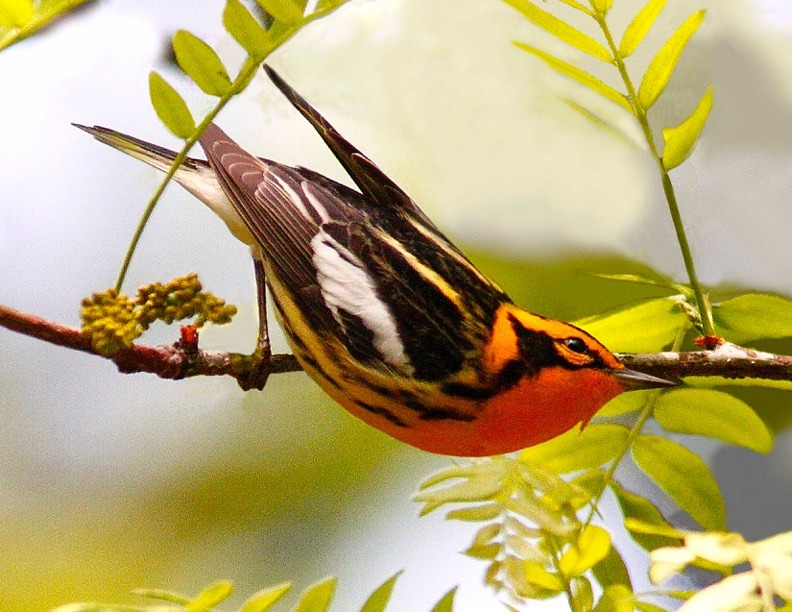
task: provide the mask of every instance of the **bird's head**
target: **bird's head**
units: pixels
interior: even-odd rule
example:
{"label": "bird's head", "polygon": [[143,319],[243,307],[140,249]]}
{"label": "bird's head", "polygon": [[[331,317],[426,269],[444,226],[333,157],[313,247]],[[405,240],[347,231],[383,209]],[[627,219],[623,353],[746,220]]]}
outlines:
{"label": "bird's head", "polygon": [[563,433],[578,423],[585,425],[602,406],[625,391],[675,386],[674,382],[625,368],[611,352],[590,334],[573,325],[534,314],[509,304],[501,307],[497,314],[490,340],[482,356],[482,366],[495,377],[495,384],[501,388],[488,402],[485,418],[491,422],[493,439],[499,439],[502,451],[515,450],[543,442]]}

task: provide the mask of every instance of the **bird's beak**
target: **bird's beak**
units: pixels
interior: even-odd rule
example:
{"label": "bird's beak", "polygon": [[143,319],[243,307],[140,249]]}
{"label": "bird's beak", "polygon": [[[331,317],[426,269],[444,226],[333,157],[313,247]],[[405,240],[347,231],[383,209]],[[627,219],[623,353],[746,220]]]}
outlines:
{"label": "bird's beak", "polygon": [[626,368],[613,371],[613,375],[628,391],[633,390],[644,389],[661,388],[677,386],[680,383]]}

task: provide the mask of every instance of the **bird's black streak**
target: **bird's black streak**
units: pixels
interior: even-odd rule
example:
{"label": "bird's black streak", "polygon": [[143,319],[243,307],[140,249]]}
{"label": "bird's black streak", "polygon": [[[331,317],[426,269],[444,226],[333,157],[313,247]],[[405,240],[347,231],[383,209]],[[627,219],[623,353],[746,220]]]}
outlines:
{"label": "bird's black streak", "polygon": [[495,390],[491,388],[480,387],[457,382],[445,383],[440,390],[447,395],[477,401],[481,401],[489,398],[494,394]]}
{"label": "bird's black streak", "polygon": [[364,230],[356,231],[352,228],[349,244],[350,249],[365,263],[367,271],[375,278],[378,297],[387,305],[396,323],[398,334],[413,371],[413,375],[417,380],[434,381],[446,378],[461,368],[470,343],[464,332],[463,315],[459,307],[434,284],[422,276],[406,259],[402,252],[384,241],[372,239],[372,235]]}
{"label": "bird's black streak", "polygon": [[463,422],[470,422],[476,420],[477,416],[472,414],[462,413],[451,409],[437,408],[432,408],[420,413],[420,418],[423,420],[451,420]]}
{"label": "bird's black streak", "polygon": [[355,403],[366,410],[382,417],[394,424],[401,427],[406,427],[409,425],[385,408],[380,406],[376,406],[368,403],[357,400],[355,400]]}

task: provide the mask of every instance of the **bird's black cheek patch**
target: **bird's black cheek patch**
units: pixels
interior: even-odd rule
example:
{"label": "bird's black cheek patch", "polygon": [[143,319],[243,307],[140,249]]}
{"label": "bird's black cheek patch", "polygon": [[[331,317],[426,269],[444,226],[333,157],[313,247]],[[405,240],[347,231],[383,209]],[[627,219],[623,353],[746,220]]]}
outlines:
{"label": "bird's black cheek patch", "polygon": [[517,336],[519,353],[524,361],[528,371],[535,372],[544,367],[555,366],[568,366],[567,362],[558,353],[553,338],[543,331],[537,331],[524,327],[515,317],[509,316]]}
{"label": "bird's black cheek patch", "polygon": [[515,386],[526,373],[530,372],[525,362],[521,360],[511,360],[505,364],[499,373],[495,387],[497,390],[501,391]]}

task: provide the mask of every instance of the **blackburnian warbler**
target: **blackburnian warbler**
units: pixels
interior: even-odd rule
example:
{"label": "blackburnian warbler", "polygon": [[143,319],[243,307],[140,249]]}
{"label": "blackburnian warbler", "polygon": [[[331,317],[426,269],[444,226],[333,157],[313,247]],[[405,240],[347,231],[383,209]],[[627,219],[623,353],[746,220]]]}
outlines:
{"label": "blackburnian warbler", "polygon": [[[359,188],[359,192],[303,167],[292,167],[249,155],[215,125],[208,126],[200,141],[209,161],[188,159],[174,178],[221,216],[235,236],[251,246],[254,256],[262,261],[278,319],[300,364],[329,396],[365,422],[403,442],[434,453],[462,456],[483,456],[510,452],[551,439],[581,422],[584,426],[599,408],[625,390],[669,386],[675,383],[624,368],[602,344],[576,326],[537,315],[517,307],[498,286],[481,273],[436,227],[406,193],[338,132],[271,69],[264,67],[275,84],[321,136]],[[80,126],[101,141],[165,171],[175,157],[174,152],[105,128]]]}

